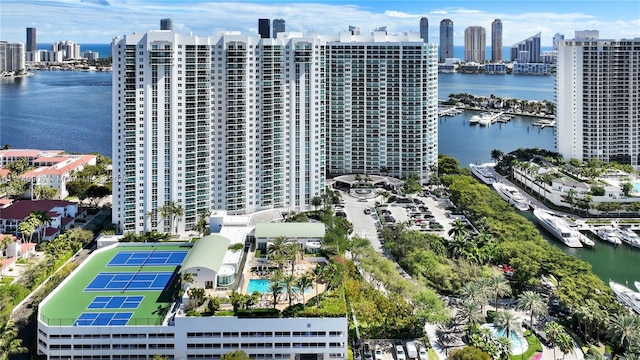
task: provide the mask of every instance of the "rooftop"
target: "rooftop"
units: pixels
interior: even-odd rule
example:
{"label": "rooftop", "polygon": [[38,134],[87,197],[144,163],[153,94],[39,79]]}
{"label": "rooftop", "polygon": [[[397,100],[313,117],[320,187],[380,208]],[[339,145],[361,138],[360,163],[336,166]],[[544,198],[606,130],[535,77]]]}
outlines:
{"label": "rooftop", "polygon": [[230,243],[229,239],[223,236],[217,235],[208,235],[197,240],[193,246],[193,250],[184,260],[181,270],[182,271],[198,267],[209,269],[217,273],[219,271]]}
{"label": "rooftop", "polygon": [[[87,325],[101,314],[105,316],[121,313],[126,316],[131,313],[131,318],[123,323],[119,318],[114,316],[111,325],[160,325],[171,304],[173,293],[177,280],[176,269],[184,261],[181,257],[190,250],[191,244],[170,244],[148,243],[143,245],[118,244],[101,249],[94,252],[41,303],[40,308],[41,320],[50,325],[70,326],[79,325]],[[167,262],[151,254],[169,253]],[[154,279],[146,282],[142,277],[150,277]],[[92,325],[99,325],[96,321]]]}
{"label": "rooftop", "polygon": [[7,207],[0,210],[0,219],[10,219],[21,220],[26,218],[32,211],[43,211],[48,213],[50,210],[56,207],[64,207],[75,204],[71,202],[62,200],[21,200],[13,203]]}
{"label": "rooftop", "polygon": [[293,239],[296,238],[313,238],[324,237],[325,233],[325,225],[321,223],[264,223],[256,225],[255,236],[257,238],[274,238],[278,236],[282,236]]}

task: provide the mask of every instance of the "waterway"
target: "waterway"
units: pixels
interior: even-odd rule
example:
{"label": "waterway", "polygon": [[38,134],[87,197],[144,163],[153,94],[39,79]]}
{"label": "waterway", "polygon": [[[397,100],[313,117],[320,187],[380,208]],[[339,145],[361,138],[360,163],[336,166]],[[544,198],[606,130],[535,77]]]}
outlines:
{"label": "waterway", "polygon": [[[70,152],[98,152],[111,156],[111,73],[55,71],[36,71],[33,76],[15,79],[0,79],[0,145],[10,144],[15,148],[58,149]],[[468,120],[476,112],[466,111],[456,116],[439,119],[439,152],[457,158],[462,166],[490,161],[490,154],[493,149],[499,149],[506,153],[521,147],[536,147],[550,150],[554,149],[553,128],[540,129],[532,125],[534,118],[517,116],[507,124],[496,123],[488,127],[470,126]],[[532,100],[554,100],[554,78],[546,76],[439,74],[439,98],[446,99],[448,94],[465,92],[485,96],[492,95]],[[640,251],[624,246],[614,248],[604,243],[598,243],[596,250],[578,249],[569,249],[542,231],[543,236],[553,245],[592,264],[594,273],[605,281],[613,280],[622,283],[640,280]]]}

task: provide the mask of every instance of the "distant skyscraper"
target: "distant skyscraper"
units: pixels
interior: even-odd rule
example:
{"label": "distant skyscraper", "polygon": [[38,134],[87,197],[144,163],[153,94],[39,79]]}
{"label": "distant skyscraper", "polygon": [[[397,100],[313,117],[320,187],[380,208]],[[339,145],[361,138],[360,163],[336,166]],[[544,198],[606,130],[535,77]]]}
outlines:
{"label": "distant skyscraper", "polygon": [[578,38],[579,32],[576,32],[576,39],[558,41],[556,93],[556,127],[555,132],[556,150],[566,159],[574,158],[584,161],[596,158],[606,162],[614,161],[619,163],[632,165],[636,170],[640,170],[640,116],[640,89],[634,85],[640,83],[640,62],[630,59],[640,59],[640,38],[631,39],[607,40]]}
{"label": "distant skyscraper", "polygon": [[454,37],[453,21],[449,19],[443,19],[440,23],[439,35],[440,39],[439,48],[439,62],[444,63],[446,58],[454,58],[453,47],[453,35]]}
{"label": "distant skyscraper", "polygon": [[270,27],[270,19],[259,19],[258,30],[259,36],[262,38],[269,38],[271,34]]}
{"label": "distant skyscraper", "polygon": [[428,19],[427,17],[422,17],[420,21],[420,36],[423,40],[423,42],[427,43],[428,41],[428,28],[429,24]]}
{"label": "distant skyscraper", "polygon": [[524,62],[535,63],[540,61],[540,33],[537,34],[522,41],[518,43],[513,45],[511,48],[510,61]]}
{"label": "distant skyscraper", "polygon": [[559,41],[564,40],[564,35],[559,33],[556,33],[553,38],[553,50],[556,51],[558,50],[558,45]]}
{"label": "distant skyscraper", "polygon": [[11,72],[20,73],[26,69],[25,47],[25,43],[9,43],[4,41],[0,41],[0,72]]}
{"label": "distant skyscraper", "polygon": [[58,51],[63,52],[63,56],[64,60],[77,59],[83,58],[80,50],[80,45],[74,42],[70,41],[59,41],[61,42],[56,42],[51,45],[51,51]]}
{"label": "distant skyscraper", "polygon": [[161,19],[160,24],[160,30],[168,30],[172,31],[173,29],[172,19],[170,18],[164,18],[166,19]]}
{"label": "distant skyscraper", "polygon": [[360,28],[358,27],[349,25],[348,30],[352,35],[360,35]]}
{"label": "distant skyscraper", "polygon": [[282,32],[286,32],[286,28],[285,21],[284,19],[274,19],[272,23],[273,30],[273,39],[277,38],[277,34]]}
{"label": "distant skyscraper", "polygon": [[486,60],[486,32],[484,28],[479,26],[470,26],[465,29],[465,62],[476,62],[481,63]]}
{"label": "distant skyscraper", "polygon": [[28,52],[36,51],[37,50],[36,29],[37,28],[33,28],[30,27],[26,28],[26,49],[24,49]]}
{"label": "distant skyscraper", "polygon": [[492,23],[491,39],[492,55],[492,62],[499,62],[503,60],[502,53],[502,46],[503,48],[502,41],[502,23],[500,19],[495,19]]}

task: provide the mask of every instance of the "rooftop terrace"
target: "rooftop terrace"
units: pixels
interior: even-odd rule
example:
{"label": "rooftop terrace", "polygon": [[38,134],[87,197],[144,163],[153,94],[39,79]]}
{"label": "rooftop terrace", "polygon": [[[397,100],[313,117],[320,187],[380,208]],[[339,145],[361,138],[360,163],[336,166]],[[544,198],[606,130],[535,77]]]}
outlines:
{"label": "rooftop terrace", "polygon": [[107,326],[160,325],[172,304],[178,279],[177,269],[183,262],[192,246],[187,244],[169,245],[155,243],[133,246],[124,244],[97,250],[56,289],[40,306],[41,320],[50,325],[63,326]]}

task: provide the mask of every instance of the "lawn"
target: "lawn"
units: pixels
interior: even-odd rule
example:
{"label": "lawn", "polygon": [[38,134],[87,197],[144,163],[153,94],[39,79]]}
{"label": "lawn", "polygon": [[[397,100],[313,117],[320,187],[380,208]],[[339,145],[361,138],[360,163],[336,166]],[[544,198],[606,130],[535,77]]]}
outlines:
{"label": "lawn", "polygon": [[528,349],[523,354],[519,355],[511,355],[511,360],[519,360],[526,359],[526,360],[530,359],[538,352],[542,352],[542,345],[535,335],[531,333],[528,329],[524,334],[528,344]]}

